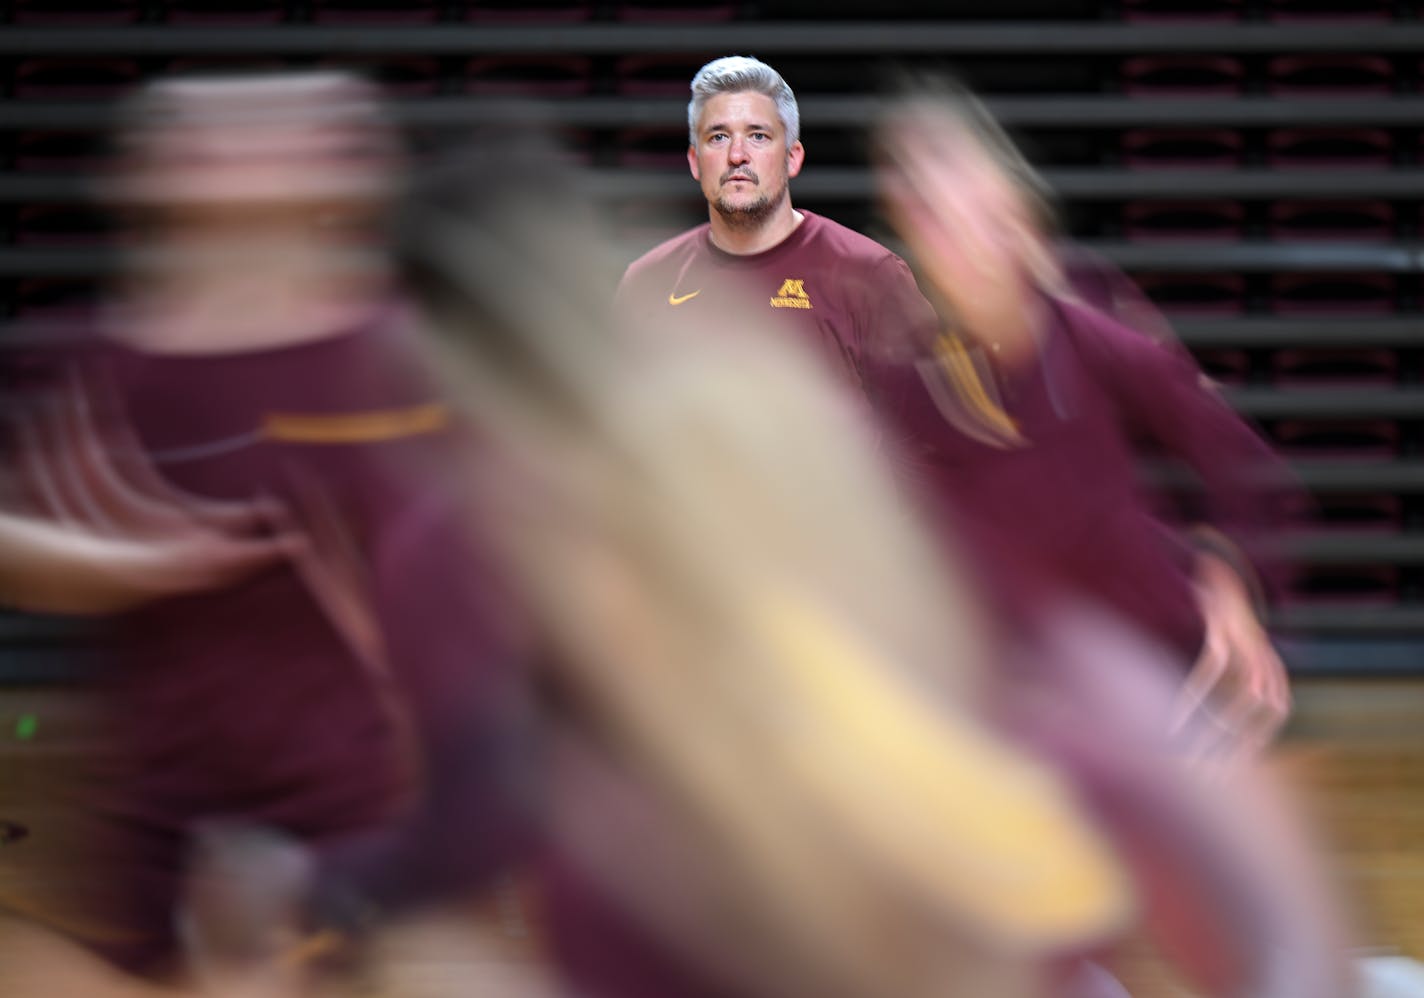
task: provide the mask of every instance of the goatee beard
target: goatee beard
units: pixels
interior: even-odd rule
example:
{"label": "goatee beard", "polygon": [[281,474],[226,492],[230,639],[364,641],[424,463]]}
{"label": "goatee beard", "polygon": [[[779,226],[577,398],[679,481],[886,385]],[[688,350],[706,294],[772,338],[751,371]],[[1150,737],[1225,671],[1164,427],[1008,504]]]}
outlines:
{"label": "goatee beard", "polygon": [[735,205],[729,204],[725,197],[719,197],[712,205],[725,223],[731,228],[746,229],[755,229],[768,219],[773,213],[784,194],[784,188],[782,194],[774,198],[764,195],[749,203]]}

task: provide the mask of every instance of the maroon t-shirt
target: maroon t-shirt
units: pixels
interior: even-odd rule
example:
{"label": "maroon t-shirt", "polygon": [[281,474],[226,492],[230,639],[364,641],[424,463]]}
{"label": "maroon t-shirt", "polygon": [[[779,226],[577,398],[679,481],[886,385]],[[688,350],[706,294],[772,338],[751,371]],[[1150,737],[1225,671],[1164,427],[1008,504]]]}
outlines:
{"label": "maroon t-shirt", "polygon": [[874,398],[873,367],[880,359],[907,355],[933,335],[939,321],[903,260],[873,240],[813,212],[802,211],[803,220],[782,243],[758,254],[732,255],[713,245],[709,224],[703,224],[656,247],[629,266],[616,292],[616,314],[640,329],[656,333],[764,327],[802,342],[827,361],[834,375]]}

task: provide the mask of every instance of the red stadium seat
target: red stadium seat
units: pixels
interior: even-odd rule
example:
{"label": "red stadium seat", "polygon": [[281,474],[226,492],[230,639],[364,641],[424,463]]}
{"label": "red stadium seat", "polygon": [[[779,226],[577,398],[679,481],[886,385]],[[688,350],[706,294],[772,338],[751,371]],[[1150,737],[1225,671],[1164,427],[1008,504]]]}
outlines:
{"label": "red stadium seat", "polygon": [[285,0],[165,0],[166,19],[173,24],[255,26],[281,23],[290,18],[290,10]]}
{"label": "red stadium seat", "polygon": [[1124,133],[1121,140],[1122,160],[1124,165],[1133,169],[1221,168],[1227,169],[1239,166],[1243,163],[1244,138],[1240,132],[1223,129],[1136,129]]}
{"label": "red stadium seat", "polygon": [[1222,242],[1239,241],[1243,235],[1245,208],[1240,202],[1225,200],[1204,201],[1137,201],[1124,203],[1122,210],[1124,236],[1136,242]]}
{"label": "red stadium seat", "polygon": [[312,18],[316,23],[339,24],[413,24],[433,23],[439,19],[439,4],[434,0],[314,0],[312,8]]}
{"label": "red stadium seat", "polygon": [[91,309],[97,298],[98,290],[95,282],[64,278],[32,278],[21,281],[16,291],[15,304],[16,318],[30,320],[57,319],[81,315]]}
{"label": "red stadium seat", "polygon": [[1271,434],[1283,454],[1295,458],[1358,458],[1362,460],[1397,456],[1400,450],[1401,430],[1396,422],[1385,420],[1283,420],[1276,423]]}
{"label": "red stadium seat", "polygon": [[1378,200],[1360,201],[1291,201],[1274,202],[1269,208],[1269,231],[1272,238],[1281,241],[1388,241],[1394,237],[1395,211],[1390,203]]}
{"label": "red stadium seat", "polygon": [[1289,55],[1272,58],[1267,65],[1268,88],[1271,93],[1282,95],[1380,96],[1391,94],[1394,88],[1394,71],[1391,63],[1386,57],[1362,55]]}
{"label": "red stadium seat", "polygon": [[467,61],[465,87],[468,92],[487,95],[545,97],[584,95],[592,89],[592,61],[584,57],[505,56],[501,57],[479,57]]}
{"label": "red stadium seat", "polygon": [[1200,21],[1215,22],[1240,20],[1242,13],[1242,0],[1123,0],[1122,15],[1124,20],[1137,22],[1160,21]]}
{"label": "red stadium seat", "polygon": [[1391,275],[1374,273],[1277,274],[1271,281],[1271,309],[1279,315],[1348,314],[1375,315],[1392,313],[1395,309],[1395,281]]}
{"label": "red stadium seat", "polygon": [[688,3],[622,2],[615,5],[615,14],[619,20],[659,23],[676,23],[689,24],[733,21],[737,15],[737,4],[718,0],[706,0],[700,3]]}
{"label": "red stadium seat", "polygon": [[140,81],[140,70],[136,60],[109,58],[32,58],[21,62],[14,69],[14,96],[22,98],[79,100],[111,98],[126,92]]}
{"label": "red stadium seat", "polygon": [[1399,361],[1394,351],[1384,348],[1354,347],[1335,348],[1296,348],[1277,351],[1271,358],[1271,368],[1274,381],[1285,388],[1291,385],[1392,385],[1398,381]]}
{"label": "red stadium seat", "polygon": [[173,60],[167,67],[168,72],[178,74],[217,75],[231,73],[240,74],[255,71],[275,71],[287,68],[290,64],[276,57],[265,57],[255,58],[240,56],[218,55],[205,55],[201,56],[181,57]]}
{"label": "red stadium seat", "polygon": [[623,130],[617,134],[617,161],[622,166],[645,168],[686,168],[686,152],[688,145],[688,135],[686,129],[652,128]]}
{"label": "red stadium seat", "polygon": [[111,241],[112,231],[99,213],[90,207],[70,204],[31,204],[20,207],[16,215],[14,243],[21,246],[103,246]]}
{"label": "red stadium seat", "polygon": [[96,170],[105,163],[97,138],[93,133],[65,131],[20,132],[16,137],[13,158],[14,167],[19,173],[76,173]]}
{"label": "red stadium seat", "polygon": [[595,9],[593,3],[574,0],[466,0],[463,9],[463,16],[468,20],[548,23],[553,22],[578,22],[590,20]]}
{"label": "red stadium seat", "polygon": [[1378,21],[1389,20],[1393,17],[1388,0],[1267,0],[1266,11],[1268,18],[1275,21]]}
{"label": "red stadium seat", "polygon": [[1192,274],[1174,273],[1170,274],[1143,274],[1136,277],[1139,287],[1164,312],[1174,315],[1211,316],[1243,314],[1246,303],[1246,280],[1239,275],[1214,273]]}
{"label": "red stadium seat", "polygon": [[1362,564],[1358,565],[1317,565],[1300,569],[1283,599],[1284,603],[1293,605],[1390,605],[1399,602],[1400,570],[1393,565]]}
{"label": "red stadium seat", "polygon": [[135,23],[139,20],[142,12],[139,0],[14,0],[12,7],[12,21],[20,25],[82,27],[104,27]]}
{"label": "red stadium seat", "polygon": [[1144,56],[1126,60],[1121,67],[1122,89],[1128,94],[1197,96],[1212,95],[1234,95],[1242,92],[1245,72],[1240,59],[1221,56],[1182,55],[1178,56]]}
{"label": "red stadium seat", "polygon": [[1270,131],[1266,137],[1268,165],[1283,168],[1354,168],[1377,169],[1390,167],[1395,142],[1389,132],[1383,129],[1363,129],[1331,128],[1327,129],[1283,129]]}
{"label": "red stadium seat", "polygon": [[345,57],[323,61],[328,65],[352,69],[377,82],[391,95],[399,97],[432,96],[440,91],[440,64],[438,58],[417,56],[391,57]]}
{"label": "red stadium seat", "polygon": [[1303,510],[1301,519],[1309,522],[1317,529],[1328,531],[1334,530],[1354,532],[1393,533],[1402,529],[1404,524],[1404,503],[1397,495],[1326,495],[1316,494],[1310,508]]}
{"label": "red stadium seat", "polygon": [[650,96],[687,97],[690,80],[703,65],[716,56],[670,56],[652,55],[648,56],[631,56],[619,59],[615,64],[615,85],[618,93],[633,96]]}

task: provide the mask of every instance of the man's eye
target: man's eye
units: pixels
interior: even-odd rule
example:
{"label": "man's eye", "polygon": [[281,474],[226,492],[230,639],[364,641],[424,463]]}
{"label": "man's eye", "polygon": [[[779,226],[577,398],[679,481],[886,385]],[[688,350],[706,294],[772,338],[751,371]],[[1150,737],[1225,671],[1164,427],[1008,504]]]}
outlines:
{"label": "man's eye", "polygon": [[709,136],[708,142],[712,144],[716,144],[726,139],[726,134],[719,133]]}

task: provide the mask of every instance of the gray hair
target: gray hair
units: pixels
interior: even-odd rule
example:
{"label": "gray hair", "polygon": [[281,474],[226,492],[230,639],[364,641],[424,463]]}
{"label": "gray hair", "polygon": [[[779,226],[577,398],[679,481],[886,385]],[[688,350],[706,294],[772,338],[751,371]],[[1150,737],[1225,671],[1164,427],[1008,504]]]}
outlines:
{"label": "gray hair", "polygon": [[707,101],[718,94],[750,91],[765,95],[774,101],[786,133],[787,147],[794,145],[799,139],[799,109],[793,91],[779,73],[768,65],[752,57],[734,55],[720,58],[706,64],[697,73],[691,81],[692,98],[688,106],[689,142],[695,146],[697,139],[697,122]]}

